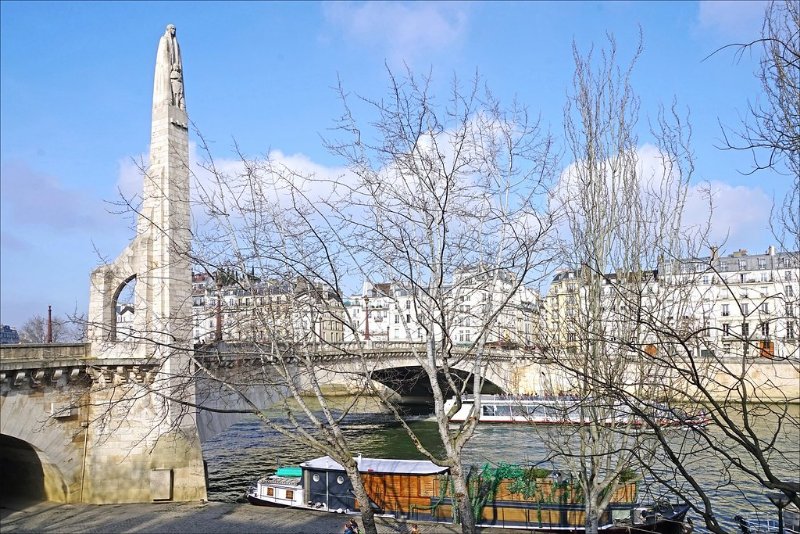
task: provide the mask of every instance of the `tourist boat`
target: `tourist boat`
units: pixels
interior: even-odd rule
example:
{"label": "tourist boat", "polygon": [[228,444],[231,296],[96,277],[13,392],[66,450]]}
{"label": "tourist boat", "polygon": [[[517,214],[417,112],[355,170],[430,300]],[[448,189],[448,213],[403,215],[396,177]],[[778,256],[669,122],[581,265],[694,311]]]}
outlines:
{"label": "tourist boat", "polygon": [[[476,414],[480,422],[489,423],[519,423],[552,425],[577,424],[586,424],[590,422],[589,416],[581,410],[581,405],[578,398],[573,396],[512,396],[480,395],[480,413]],[[678,412],[665,406],[655,408],[654,417],[660,426],[701,426],[709,423],[708,418],[703,414],[694,415]],[[614,416],[600,422],[606,425],[622,425],[643,426],[642,421],[629,415],[629,411],[622,404],[614,407]],[[474,396],[464,396],[459,410],[449,418],[452,423],[459,423],[474,415],[475,401]],[[455,403],[455,398],[449,398],[444,405],[445,412],[449,412]]]}
{"label": "tourist boat", "polygon": [[[477,519],[478,526],[515,528],[541,532],[566,532],[579,533],[584,530],[584,505],[581,501],[580,492],[568,479],[541,469],[500,464],[496,469],[486,466],[474,476],[470,477],[473,508],[482,510]],[[426,461],[366,458],[358,457],[357,462],[372,507],[376,513],[408,521],[453,522],[455,509],[448,469]],[[303,463],[292,472],[282,468],[272,475],[261,478],[248,491],[247,499],[253,504],[290,507],[347,514],[358,513],[359,507],[354,495],[351,483],[343,467],[327,455]],[[600,520],[600,531],[610,534],[620,534],[628,532],[656,532],[675,534],[685,532],[684,518],[690,506],[659,503],[648,507],[636,503],[637,483],[631,480],[624,483],[616,491]]]}

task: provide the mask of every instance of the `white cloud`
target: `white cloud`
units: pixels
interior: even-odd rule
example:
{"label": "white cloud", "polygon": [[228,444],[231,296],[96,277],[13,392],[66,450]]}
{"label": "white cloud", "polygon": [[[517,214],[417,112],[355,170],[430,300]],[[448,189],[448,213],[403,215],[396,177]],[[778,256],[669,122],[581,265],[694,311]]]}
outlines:
{"label": "white cloud", "polygon": [[325,3],[324,11],[327,21],[343,33],[345,38],[359,44],[380,49],[393,61],[405,61],[411,64],[415,58],[438,52],[463,40],[468,26],[468,18],[465,4],[453,2],[430,3],[373,2],[358,3],[342,2]]}
{"label": "white cloud", "polygon": [[[720,181],[713,181],[690,185],[681,219],[682,227],[691,235],[708,230],[706,238],[711,245],[716,245],[730,251],[742,248],[757,251],[765,250],[773,240],[769,225],[769,220],[772,201],[768,194],[760,188],[743,185],[733,185]],[[669,192],[663,188],[669,181],[657,148],[651,145],[643,145],[636,150],[637,172],[643,201],[648,203],[644,213],[654,213],[665,208],[657,199]],[[563,171],[553,196],[552,208],[561,212],[575,200],[579,186],[575,174],[576,164],[572,163]],[[562,223],[558,232],[568,236],[568,229]],[[670,190],[675,191],[671,185]]]}
{"label": "white cloud", "polygon": [[[191,185],[192,217],[196,224],[208,221],[208,213],[212,210],[235,214],[238,210],[233,203],[250,203],[252,192],[259,190],[265,200],[285,209],[290,206],[289,185],[275,178],[276,174],[271,173],[263,160],[250,162],[259,166],[256,181],[251,184],[247,183],[245,163],[238,158],[215,157],[213,161],[214,171],[210,170],[206,155],[201,153],[195,143],[191,142],[189,148],[189,158],[192,175],[190,179]],[[286,180],[291,180],[293,189],[305,195],[310,203],[328,197],[335,184],[352,180],[352,176],[343,168],[325,166],[314,162],[303,153],[286,154],[279,150],[272,150],[268,158],[272,168]],[[142,188],[142,161],[146,162],[148,157],[145,153],[120,160],[118,168],[117,188],[124,199],[136,209],[141,198]],[[121,199],[110,199],[115,202]]]}
{"label": "white cloud", "polygon": [[709,238],[711,244],[722,246],[729,251],[745,248],[757,251],[765,250],[772,241],[769,225],[769,220],[772,200],[762,189],[755,187],[735,186],[719,181],[713,181],[692,186],[688,194],[685,215],[685,225],[704,225],[709,219],[709,211],[711,224]]}
{"label": "white cloud", "polygon": [[760,36],[760,29],[767,3],[762,1],[726,0],[701,1],[699,5],[698,21],[699,29],[705,32],[712,32],[723,39],[735,39],[741,42],[748,42]]}

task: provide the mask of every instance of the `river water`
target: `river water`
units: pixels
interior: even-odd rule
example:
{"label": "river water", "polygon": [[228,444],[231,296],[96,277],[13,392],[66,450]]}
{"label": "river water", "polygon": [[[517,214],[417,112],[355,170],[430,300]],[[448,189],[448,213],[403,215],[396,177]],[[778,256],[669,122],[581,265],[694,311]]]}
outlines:
{"label": "river water", "polygon": [[[277,465],[296,465],[301,462],[321,455],[264,426],[261,422],[254,418],[236,424],[224,433],[204,444],[204,455],[207,462],[209,479],[209,499],[221,501],[235,501],[241,498],[252,481],[274,470]],[[466,454],[468,462],[477,466],[487,463],[538,463],[548,455],[541,436],[542,427],[534,428],[524,425],[496,425],[481,424],[467,447]],[[774,511],[760,489],[747,480],[728,480],[719,460],[702,454],[693,458],[693,474],[707,488],[716,488],[712,492],[715,510],[722,523],[735,530],[732,518],[738,513],[756,508],[768,511]],[[372,412],[349,416],[344,431],[354,452],[365,456],[410,459],[421,458],[403,429],[387,414]],[[435,422],[427,415],[418,415],[411,418],[411,426],[425,444],[435,450],[438,437]],[[779,448],[800,459],[800,439],[795,428],[780,439]],[[640,487],[639,500],[645,502],[669,496],[661,486],[644,481]],[[549,427],[549,432],[564,431],[556,427]]]}

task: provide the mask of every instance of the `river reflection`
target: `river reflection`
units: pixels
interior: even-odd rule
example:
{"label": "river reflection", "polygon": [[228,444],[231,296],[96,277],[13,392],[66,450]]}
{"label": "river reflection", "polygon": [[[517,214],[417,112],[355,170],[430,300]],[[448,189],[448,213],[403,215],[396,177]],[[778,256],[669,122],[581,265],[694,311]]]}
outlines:
{"label": "river reflection", "polygon": [[[208,465],[209,483],[209,496],[210,500],[235,501],[241,498],[248,486],[254,479],[275,469],[279,465],[293,465],[321,455],[264,426],[255,418],[237,424],[218,437],[204,444],[204,455]],[[492,425],[484,424],[479,426],[465,453],[467,462],[475,465],[504,462],[533,464],[542,462],[547,455],[543,432],[564,432],[566,428],[553,426],[532,428],[526,425]],[[389,415],[370,408],[359,414],[348,417],[344,432],[354,452],[367,456],[406,459],[422,458],[402,427]],[[714,488],[713,495],[715,509],[726,525],[735,528],[728,520],[736,514],[753,507],[769,510],[770,506],[761,489],[748,480],[730,480],[720,460],[701,450],[687,459],[690,471],[707,488]],[[423,443],[437,453],[442,453],[435,422],[429,416],[419,415],[411,418],[410,424]],[[800,438],[793,427],[777,444],[780,449],[800,459]],[[663,487],[645,480],[640,489],[639,499],[644,502],[668,496]],[[693,446],[690,434],[677,429],[672,438],[688,447]],[[544,463],[544,467],[555,467],[549,463]]]}

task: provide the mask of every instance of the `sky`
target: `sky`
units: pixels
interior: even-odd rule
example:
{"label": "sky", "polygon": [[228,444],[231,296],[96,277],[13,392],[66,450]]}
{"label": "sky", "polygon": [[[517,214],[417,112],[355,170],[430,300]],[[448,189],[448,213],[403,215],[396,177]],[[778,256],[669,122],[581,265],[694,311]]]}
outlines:
{"label": "sky", "polygon": [[90,271],[119,254],[133,236],[132,220],[116,206],[121,194],[134,193],[141,183],[134,163],[148,152],[153,75],[157,42],[169,22],[176,25],[182,52],[187,112],[218,158],[233,158],[234,142],[248,155],[274,154],[324,173],[342,165],[320,142],[342,110],[334,87],[339,83],[349,92],[380,99],[388,86],[387,69],[432,73],[435,87],[444,92],[454,76],[467,80],[478,72],[500,100],[524,102],[558,136],[562,131],[563,108],[573,72],[572,44],[582,51],[604,46],[613,34],[622,61],[630,60],[641,33],[645,47],[631,81],[641,100],[643,124],[660,106],[674,102],[691,117],[696,165],[692,188],[712,190],[714,195],[713,238],[729,252],[742,248],[761,253],[772,243],[768,222],[771,205],[786,187],[787,178],[768,171],[748,176],[749,154],[720,150],[720,124],[735,127],[759,94],[756,56],[737,57],[731,50],[714,51],[727,44],[751,41],[759,36],[764,2],[411,2],[370,3],[252,2],[4,2],[0,3],[0,322],[18,327],[34,314],[46,315],[49,304],[58,316],[87,311]]}

